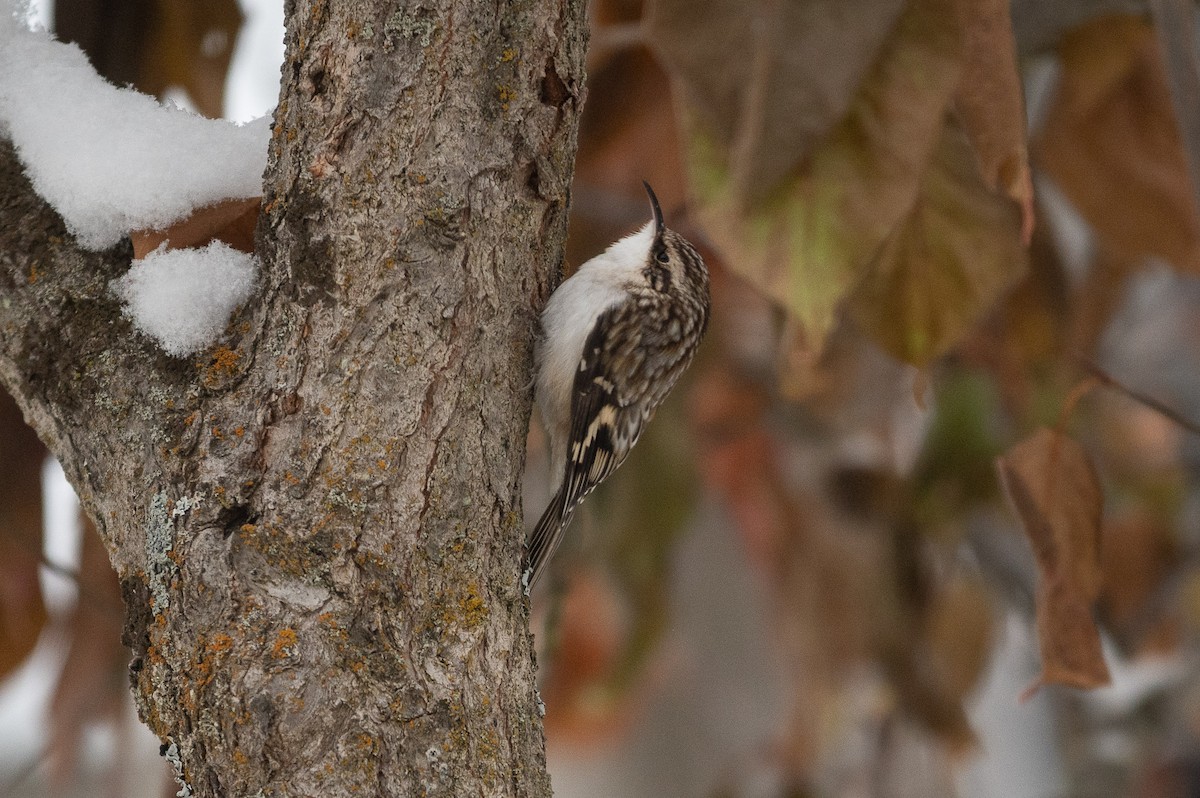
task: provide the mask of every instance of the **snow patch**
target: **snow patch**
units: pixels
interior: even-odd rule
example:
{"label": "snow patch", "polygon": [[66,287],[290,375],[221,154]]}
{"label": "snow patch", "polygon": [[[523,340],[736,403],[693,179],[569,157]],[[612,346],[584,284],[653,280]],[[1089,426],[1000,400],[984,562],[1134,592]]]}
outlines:
{"label": "snow patch", "polygon": [[57,210],[81,245],[90,249],[107,249],[132,230],[157,230],[188,216],[193,210],[229,198],[249,198],[261,195],[270,129],[268,117],[241,126],[222,120],[212,120],[160,104],[147,95],[112,85],[100,77],[77,46],[60,43],[44,32],[30,31],[22,25],[10,0],[0,0],[0,132],[6,131],[38,194]]}
{"label": "snow patch", "polygon": [[167,353],[177,356],[185,356],[210,346],[223,332],[234,310],[251,296],[257,278],[258,264],[253,256],[233,249],[221,242],[214,241],[206,247],[164,251],[161,247],[133,264],[127,273],[113,282],[114,290],[126,304],[125,311],[138,329],[155,338]]}

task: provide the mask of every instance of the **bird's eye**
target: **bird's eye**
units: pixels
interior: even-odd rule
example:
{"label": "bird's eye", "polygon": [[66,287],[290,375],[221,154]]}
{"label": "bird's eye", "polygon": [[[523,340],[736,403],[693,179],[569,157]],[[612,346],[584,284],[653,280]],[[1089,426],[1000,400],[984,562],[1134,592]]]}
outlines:
{"label": "bird's eye", "polygon": [[669,255],[665,250],[661,250],[655,255],[657,262],[665,264],[669,262]]}

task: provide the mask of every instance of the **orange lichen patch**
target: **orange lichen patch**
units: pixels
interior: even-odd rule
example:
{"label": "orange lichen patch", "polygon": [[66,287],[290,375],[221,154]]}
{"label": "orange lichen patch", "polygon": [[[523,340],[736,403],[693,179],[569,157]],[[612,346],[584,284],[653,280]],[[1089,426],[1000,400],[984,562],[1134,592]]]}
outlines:
{"label": "orange lichen patch", "polygon": [[295,631],[290,628],[284,628],[278,632],[272,651],[272,657],[277,659],[284,658],[291,655],[291,650],[295,645],[297,641],[297,636]]}
{"label": "orange lichen patch", "polygon": [[509,86],[501,84],[497,86],[497,93],[501,106],[502,110],[508,110],[509,104],[512,100],[516,99],[517,95],[516,91]]}
{"label": "orange lichen patch", "polygon": [[183,419],[183,423],[188,426],[195,422],[198,413],[194,411],[190,413]]}
{"label": "orange lichen patch", "polygon": [[166,661],[155,645],[151,644],[146,648],[146,659],[154,665],[165,665]]}
{"label": "orange lichen patch", "polygon": [[243,524],[240,528],[241,531],[246,534],[253,534],[256,530],[256,526],[253,524],[246,523],[248,524]]}
{"label": "orange lichen patch", "polygon": [[245,428],[243,426],[239,426],[234,429],[234,435],[240,438],[244,436],[245,432]]}
{"label": "orange lichen patch", "polygon": [[209,644],[208,648],[211,652],[220,653],[227,651],[233,647],[233,640],[229,635],[222,633],[218,633]]}
{"label": "orange lichen patch", "polygon": [[233,759],[237,765],[242,766],[248,764],[248,758],[244,752],[239,749],[235,749],[233,753]]}
{"label": "orange lichen patch", "polygon": [[488,609],[486,604],[479,593],[478,583],[472,582],[466,586],[465,592],[459,599],[457,604],[458,618],[451,617],[451,613],[446,613],[442,621],[448,626],[459,620],[466,628],[473,628],[482,624],[488,615]]}
{"label": "orange lichen patch", "polygon": [[[146,713],[142,718],[146,724],[155,734],[161,738],[169,737],[170,729],[163,721],[153,702],[149,702]],[[146,693],[152,692],[153,687],[142,687],[141,690]]]}
{"label": "orange lichen patch", "polygon": [[201,658],[194,662],[192,666],[192,673],[196,686],[202,688],[211,682],[213,677],[211,664],[208,660]]}
{"label": "orange lichen patch", "polygon": [[27,280],[28,284],[31,285],[35,284],[40,278],[40,274],[37,267],[37,263],[31,265]]}
{"label": "orange lichen patch", "polygon": [[232,374],[240,360],[240,353],[225,346],[221,346],[216,349],[212,356],[212,362],[209,368],[210,372],[219,372],[225,374]]}
{"label": "orange lichen patch", "polygon": [[216,439],[221,440],[224,436],[219,427],[214,426],[211,430],[211,433]]}
{"label": "orange lichen patch", "polygon": [[319,519],[314,524],[311,531],[314,535],[322,531],[329,523],[335,519],[335,514],[327,512]]}
{"label": "orange lichen patch", "polygon": [[318,616],[319,622],[329,629],[335,639],[338,641],[337,646],[337,651],[344,651],[345,647],[344,643],[348,640],[349,636],[345,628],[339,623],[336,615],[331,612],[326,612]]}
{"label": "orange lichen patch", "polygon": [[223,377],[231,376],[235,372],[241,357],[240,353],[226,346],[221,346],[213,351],[208,362],[204,367],[203,381],[207,384],[213,384],[217,382]]}

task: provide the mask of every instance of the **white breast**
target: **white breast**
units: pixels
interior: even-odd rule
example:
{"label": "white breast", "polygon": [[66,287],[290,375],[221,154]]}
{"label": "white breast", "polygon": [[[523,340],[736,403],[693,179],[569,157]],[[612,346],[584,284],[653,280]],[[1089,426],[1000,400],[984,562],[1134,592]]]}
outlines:
{"label": "white breast", "polygon": [[583,347],[599,316],[626,296],[630,285],[645,281],[642,274],[653,236],[653,224],[649,223],[637,232],[614,243],[603,253],[584,263],[576,273],[562,283],[549,299],[541,317],[543,335],[537,350],[537,400],[542,421],[550,437],[551,453],[551,480],[556,487],[562,476],[571,421],[570,412],[573,384],[583,353]]}

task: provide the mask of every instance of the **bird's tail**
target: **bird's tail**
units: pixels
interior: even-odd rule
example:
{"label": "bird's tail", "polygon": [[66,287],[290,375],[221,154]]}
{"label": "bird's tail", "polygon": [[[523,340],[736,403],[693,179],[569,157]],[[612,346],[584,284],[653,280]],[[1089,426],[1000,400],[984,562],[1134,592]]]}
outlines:
{"label": "bird's tail", "polygon": [[561,541],[565,530],[574,512],[566,508],[565,490],[560,489],[546,507],[528,541],[526,548],[525,572],[527,581],[527,589],[531,589],[541,576]]}

